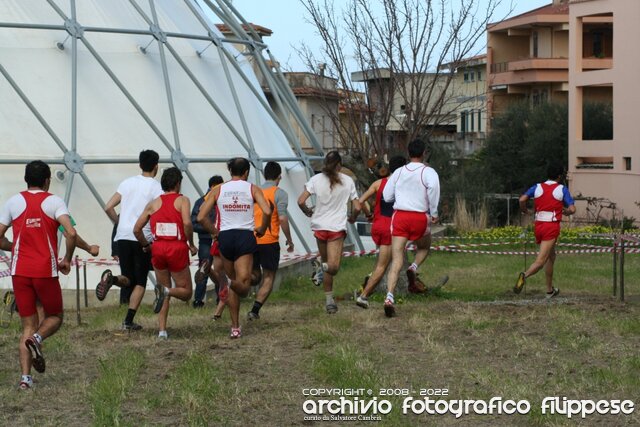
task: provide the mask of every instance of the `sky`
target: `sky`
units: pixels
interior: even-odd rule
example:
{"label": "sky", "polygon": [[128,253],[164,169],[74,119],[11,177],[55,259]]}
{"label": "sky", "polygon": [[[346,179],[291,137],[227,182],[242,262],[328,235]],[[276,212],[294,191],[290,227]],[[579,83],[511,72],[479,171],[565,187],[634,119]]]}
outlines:
{"label": "sky", "polygon": [[[311,47],[316,49],[320,44],[320,39],[315,33],[315,28],[305,20],[306,11],[299,0],[233,0],[233,5],[243,16],[249,22],[272,29],[273,35],[264,39],[272,53],[286,71],[307,71],[294,48],[300,45],[303,41]],[[552,0],[502,0],[502,3],[495,16],[499,17],[507,14],[510,8],[510,2],[513,2],[514,12],[509,16],[514,16],[545,5],[552,3]],[[336,5],[340,4],[342,0],[335,0]]]}

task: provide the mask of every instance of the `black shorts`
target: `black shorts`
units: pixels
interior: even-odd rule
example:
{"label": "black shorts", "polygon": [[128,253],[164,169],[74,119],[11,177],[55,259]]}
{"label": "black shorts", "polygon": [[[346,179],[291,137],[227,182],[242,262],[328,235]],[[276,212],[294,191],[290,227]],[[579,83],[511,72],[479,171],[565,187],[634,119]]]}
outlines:
{"label": "black shorts", "polygon": [[253,254],[257,248],[257,243],[253,230],[226,230],[219,233],[217,238],[221,255],[226,259],[230,261],[235,261],[240,257],[244,255]]}
{"label": "black shorts", "polygon": [[280,258],[280,245],[277,243],[265,244],[258,244],[256,252],[254,253],[253,264],[253,270],[258,270],[261,266],[263,270],[277,271]]}
{"label": "black shorts", "polygon": [[131,284],[146,287],[146,284],[149,271],[152,269],[150,252],[146,253],[142,250],[142,247],[138,241],[117,240],[119,261],[121,274],[128,278]]}

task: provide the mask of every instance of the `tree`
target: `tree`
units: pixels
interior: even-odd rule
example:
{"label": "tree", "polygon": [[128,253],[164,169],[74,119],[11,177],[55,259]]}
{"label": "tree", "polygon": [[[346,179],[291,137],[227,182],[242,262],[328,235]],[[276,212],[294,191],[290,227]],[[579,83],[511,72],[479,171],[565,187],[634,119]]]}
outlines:
{"label": "tree", "polygon": [[[433,131],[444,123],[455,125],[457,101],[449,90],[454,74],[450,71],[456,69],[463,60],[478,53],[476,49],[496,9],[503,0],[467,0],[456,2],[445,0],[348,0],[342,10],[336,10],[333,0],[300,0],[306,9],[308,20],[315,26],[322,41],[321,52],[317,53],[304,44],[299,52],[311,72],[325,74],[336,79],[345,96],[342,101],[341,114],[335,111],[326,111],[340,135],[342,149],[355,161],[365,162],[372,157],[380,159],[390,151],[403,151],[409,141],[418,137],[429,139]],[[366,94],[367,104],[365,108],[355,97],[349,95],[363,90]],[[356,80],[368,82],[364,88]]]}

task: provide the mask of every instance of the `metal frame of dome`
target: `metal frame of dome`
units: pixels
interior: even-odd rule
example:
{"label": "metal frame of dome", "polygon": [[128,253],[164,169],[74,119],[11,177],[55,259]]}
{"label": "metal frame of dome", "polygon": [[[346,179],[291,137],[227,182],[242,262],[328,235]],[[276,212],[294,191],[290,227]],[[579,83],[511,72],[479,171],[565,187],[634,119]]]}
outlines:
{"label": "metal frame of dome", "polygon": [[[55,0],[45,0],[63,22],[60,24],[47,24],[0,22],[0,28],[65,31],[67,35],[65,41],[57,43],[58,49],[64,50],[66,41],[71,39],[71,144],[68,148],[0,61],[0,73],[50,136],[63,153],[59,159],[47,159],[47,163],[63,165],[72,172],[66,184],[65,203],[69,203],[76,173],[80,176],[100,205],[104,207],[105,203],[84,169],[87,164],[111,164],[138,163],[138,158],[84,158],[77,152],[78,42],[82,43],[171,154],[169,158],[160,158],[161,163],[172,163],[184,172],[198,193],[202,195],[202,190],[189,169],[189,163],[219,163],[228,161],[228,157],[205,157],[191,158],[183,153],[181,149],[170,77],[167,66],[167,52],[177,63],[246,151],[248,159],[261,171],[264,161],[298,161],[305,166],[308,178],[313,172],[310,160],[324,158],[324,153],[311,127],[300,110],[294,95],[270,51],[251,25],[245,21],[229,0],[184,0],[185,4],[206,31],[206,35],[163,31],[159,23],[155,0],[149,0],[150,15],[134,0],[128,0],[147,25],[149,29],[106,28],[81,25],[76,16],[76,0],[69,0],[70,16],[65,13]],[[171,123],[173,145],[158,127],[104,59],[85,36],[88,33],[103,33],[137,35],[147,35],[152,38],[146,47],[139,46],[140,53],[145,54],[152,42],[157,41]],[[173,39],[186,39],[208,41],[207,47],[196,52],[199,57],[211,46],[216,47],[242,126],[240,130],[233,125],[211,95],[172,46]],[[279,127],[294,152],[295,157],[262,157],[256,152],[235,86],[229,70],[234,69],[255,95],[255,99]],[[247,49],[245,53],[253,58],[269,88],[279,111],[284,112],[284,117],[278,116],[249,79],[225,44],[242,45]],[[232,32],[234,37],[221,37],[207,22],[205,8],[214,13]],[[283,117],[292,118],[312,146],[315,154],[310,156],[303,150],[290,121]],[[308,253],[311,250],[292,217],[290,223]],[[0,159],[0,164],[25,164],[33,159]],[[359,247],[364,248],[354,227],[350,224],[350,236]],[[264,57],[265,52],[269,60]]]}

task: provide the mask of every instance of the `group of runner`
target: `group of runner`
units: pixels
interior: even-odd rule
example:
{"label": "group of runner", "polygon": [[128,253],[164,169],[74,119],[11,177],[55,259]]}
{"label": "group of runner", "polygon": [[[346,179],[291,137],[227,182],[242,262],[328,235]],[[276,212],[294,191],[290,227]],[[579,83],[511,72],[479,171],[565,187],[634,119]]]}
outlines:
{"label": "group of runner", "polygon": [[[214,318],[218,320],[226,304],[230,309],[231,338],[241,338],[240,298],[247,296],[252,286],[259,286],[252,309],[247,314],[248,320],[256,320],[272,289],[280,257],[279,230],[283,231],[288,252],[295,250],[287,218],[288,194],[278,186],[282,176],[281,166],[269,161],[264,168],[265,183],[258,187],[248,182],[251,165],[246,158],[233,158],[227,164],[231,179],[225,182],[219,176],[210,178],[208,193],[197,201],[192,212],[189,199],[181,194],[182,172],[174,167],[164,170],[160,182],[156,181],[159,157],[153,150],[140,152],[139,162],[142,173],[124,180],[105,206],[106,213],[117,226],[115,237],[121,274],[116,276],[109,269],[104,272],[96,289],[97,298],[103,301],[112,285],[121,288],[120,302],[129,306],[122,324],[123,330],[134,331],[143,328],[133,321],[143,297],[150,268],[155,271],[155,291],[154,312],[159,314],[159,339],[167,339],[167,320],[170,296],[188,302],[194,294],[188,256],[198,254],[200,264],[195,276],[196,288],[194,307],[202,307],[208,276],[215,282],[218,301]],[[435,170],[423,162],[425,145],[420,139],[408,143],[408,162],[401,156],[391,158],[387,176],[377,181],[359,198],[353,178],[341,172],[342,160],[337,150],[326,154],[323,170],[307,182],[297,201],[302,212],[309,217],[320,255],[316,280],[324,286],[326,313],[333,314],[339,310],[333,295],[333,279],[339,271],[348,222],[354,222],[362,210],[372,222],[372,237],[379,249],[376,267],[355,303],[362,308],[369,308],[368,297],[378,284],[389,266],[384,312],[388,318],[396,315],[394,292],[403,264],[407,242],[413,242],[416,248],[415,258],[406,271],[410,290],[416,288],[416,272],[429,254],[431,242],[430,226],[438,222],[439,178]],[[68,274],[74,250],[80,240],[85,250],[96,252],[97,246],[85,243],[77,234],[64,201],[48,192],[51,179],[50,167],[41,161],[32,161],[25,168],[26,190],[9,199],[0,213],[0,248],[12,251],[11,272],[14,292],[23,330],[19,345],[22,374],[19,388],[32,388],[31,366],[40,373],[46,371],[41,342],[55,333],[62,323],[62,298],[57,272]],[[547,280],[547,297],[553,297],[560,291],[552,285],[555,250],[562,214],[571,215],[576,211],[569,191],[561,183],[562,169],[551,167],[548,181],[532,187],[520,199],[522,211],[526,212],[527,199],[534,198],[536,214],[536,240],[541,246],[540,254],[528,270],[519,274],[514,292],[520,292],[527,278],[544,267]],[[57,261],[57,231],[60,226],[64,235],[66,250],[64,259]],[[372,213],[365,202],[375,195],[375,205]],[[193,242],[194,225],[200,237],[199,248]],[[13,242],[6,240],[5,233],[13,225]],[[316,199],[313,209],[306,204],[312,196]]]}

